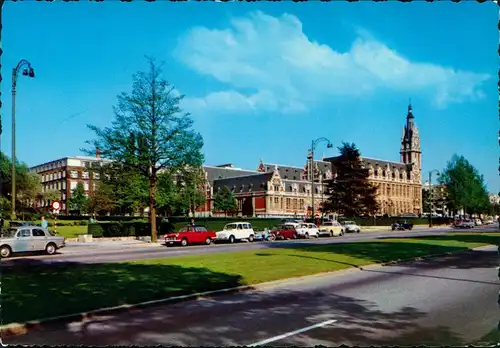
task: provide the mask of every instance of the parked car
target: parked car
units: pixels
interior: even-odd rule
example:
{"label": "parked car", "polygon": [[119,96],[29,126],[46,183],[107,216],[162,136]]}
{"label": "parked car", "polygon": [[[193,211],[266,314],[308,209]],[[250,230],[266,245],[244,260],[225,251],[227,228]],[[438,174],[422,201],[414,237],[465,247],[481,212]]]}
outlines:
{"label": "parked car", "polygon": [[456,228],[467,228],[467,229],[475,227],[475,223],[473,221],[469,220],[460,220],[456,222],[455,225]]}
{"label": "parked car", "polygon": [[319,227],[319,234],[321,235],[334,236],[342,236],[344,233],[344,229],[342,225],[337,221],[324,221]]}
{"label": "parked car", "polygon": [[259,241],[274,241],[275,239],[275,235],[272,233],[266,228],[264,231],[254,231],[255,233],[254,240]]}
{"label": "parked car", "polygon": [[277,225],[271,229],[271,233],[275,236],[275,239],[295,239],[298,237],[297,232],[295,225],[296,224],[290,224],[286,224]]}
{"label": "parked car", "polygon": [[27,252],[37,252],[44,251],[51,256],[53,254],[59,249],[65,246],[65,237],[56,235],[50,232],[48,229],[33,225],[27,225],[23,226],[19,226],[3,229],[0,236],[0,256],[5,259],[14,253]]}
{"label": "parked car", "polygon": [[482,223],[481,219],[474,219],[473,221],[475,225],[476,226],[480,226],[484,223]]}
{"label": "parked car", "polygon": [[360,228],[355,222],[351,221],[345,221],[341,223],[344,228],[344,231],[347,233],[360,233]]}
{"label": "parked car", "polygon": [[400,231],[408,230],[412,230],[413,226],[413,223],[411,223],[405,220],[401,220],[403,221],[396,221],[396,222],[392,224],[391,228],[393,231],[396,230],[402,230]]}
{"label": "parked car", "polygon": [[176,245],[187,246],[191,244],[204,244],[209,245],[216,239],[216,235],[215,231],[208,231],[204,226],[194,225],[196,226],[188,225],[190,226],[183,227],[176,233],[169,233],[165,235],[165,245]]}
{"label": "parked car", "polygon": [[300,223],[295,226],[297,233],[298,237],[304,238],[308,238],[312,237],[319,238],[319,230],[317,226],[315,224],[311,223]]}
{"label": "parked car", "polygon": [[227,241],[231,243],[238,241],[244,240],[248,240],[249,242],[253,242],[255,237],[255,233],[253,229],[251,224],[247,222],[237,222],[233,223],[229,223],[225,225],[222,231],[216,232],[217,241]]}

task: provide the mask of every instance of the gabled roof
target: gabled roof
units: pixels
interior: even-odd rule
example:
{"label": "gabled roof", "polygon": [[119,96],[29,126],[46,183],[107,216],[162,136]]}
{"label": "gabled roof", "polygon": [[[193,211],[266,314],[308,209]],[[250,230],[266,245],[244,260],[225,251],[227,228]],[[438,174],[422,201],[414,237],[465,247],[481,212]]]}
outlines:
{"label": "gabled roof", "polygon": [[259,172],[251,170],[243,170],[234,168],[209,166],[205,165],[203,169],[207,174],[207,179],[212,187],[215,180],[230,178],[245,176],[259,174]]}
{"label": "gabled roof", "polygon": [[267,190],[267,184],[271,179],[273,175],[273,172],[268,172],[266,173],[258,173],[250,175],[241,176],[215,180],[213,184],[214,193],[220,188],[226,186],[230,189],[234,189],[234,192],[237,193],[259,191]]}
{"label": "gabled roof", "polygon": [[[388,165],[392,169],[396,169],[396,168],[400,170],[404,169],[408,169],[412,165],[400,162],[383,160],[370,158],[366,157],[361,157],[361,161],[367,165],[372,165],[373,167],[377,166],[384,167]],[[329,161],[333,164],[337,161],[340,156],[336,156],[334,157],[326,158],[325,160]]]}

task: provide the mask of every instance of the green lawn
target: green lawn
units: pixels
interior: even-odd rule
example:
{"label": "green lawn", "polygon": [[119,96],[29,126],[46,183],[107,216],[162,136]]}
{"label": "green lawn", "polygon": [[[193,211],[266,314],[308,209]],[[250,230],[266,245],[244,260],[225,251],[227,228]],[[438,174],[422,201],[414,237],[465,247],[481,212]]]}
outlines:
{"label": "green lawn", "polygon": [[146,260],[91,265],[67,264],[42,266],[43,259],[38,259],[41,265],[28,265],[2,268],[2,312],[4,324],[19,322],[124,304],[128,304],[178,295],[257,283],[344,269],[374,263],[467,249],[483,245],[498,243],[500,234],[479,234],[475,233],[405,239],[371,240],[364,242],[303,247],[273,248],[271,243],[269,249]]}

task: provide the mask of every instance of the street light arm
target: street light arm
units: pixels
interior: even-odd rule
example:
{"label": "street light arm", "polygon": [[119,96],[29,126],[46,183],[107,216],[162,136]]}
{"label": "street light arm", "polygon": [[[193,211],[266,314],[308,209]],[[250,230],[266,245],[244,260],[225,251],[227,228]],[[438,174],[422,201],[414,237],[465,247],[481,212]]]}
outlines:
{"label": "street light arm", "polygon": [[323,141],[328,143],[328,145],[331,145],[331,142],[327,139],[328,138],[323,137],[319,138],[314,141],[313,142],[313,146],[312,150],[314,151],[314,150],[319,143]]}
{"label": "street light arm", "polygon": [[17,74],[24,65],[27,65],[29,69],[30,67],[31,69],[31,63],[28,61],[24,59],[23,59],[17,64],[16,68],[14,68],[15,73]]}

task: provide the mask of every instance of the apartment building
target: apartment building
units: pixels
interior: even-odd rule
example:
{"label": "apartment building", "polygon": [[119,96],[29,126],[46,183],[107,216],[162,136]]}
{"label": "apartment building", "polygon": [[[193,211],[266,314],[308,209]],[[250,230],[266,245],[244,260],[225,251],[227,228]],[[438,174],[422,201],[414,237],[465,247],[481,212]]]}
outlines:
{"label": "apartment building", "polygon": [[[72,191],[74,190],[79,182],[83,183],[87,195],[91,195],[96,186],[96,181],[99,180],[99,174],[97,170],[102,164],[112,162],[109,160],[101,158],[99,150],[97,148],[95,157],[87,156],[83,156],[65,157],[35,166],[30,168],[30,171],[36,173],[40,176],[40,180],[42,184],[42,192],[46,192],[52,190],[60,191],[61,213],[68,214],[69,210],[68,201]],[[45,210],[49,210],[51,202],[47,200],[36,201],[36,206]]]}

